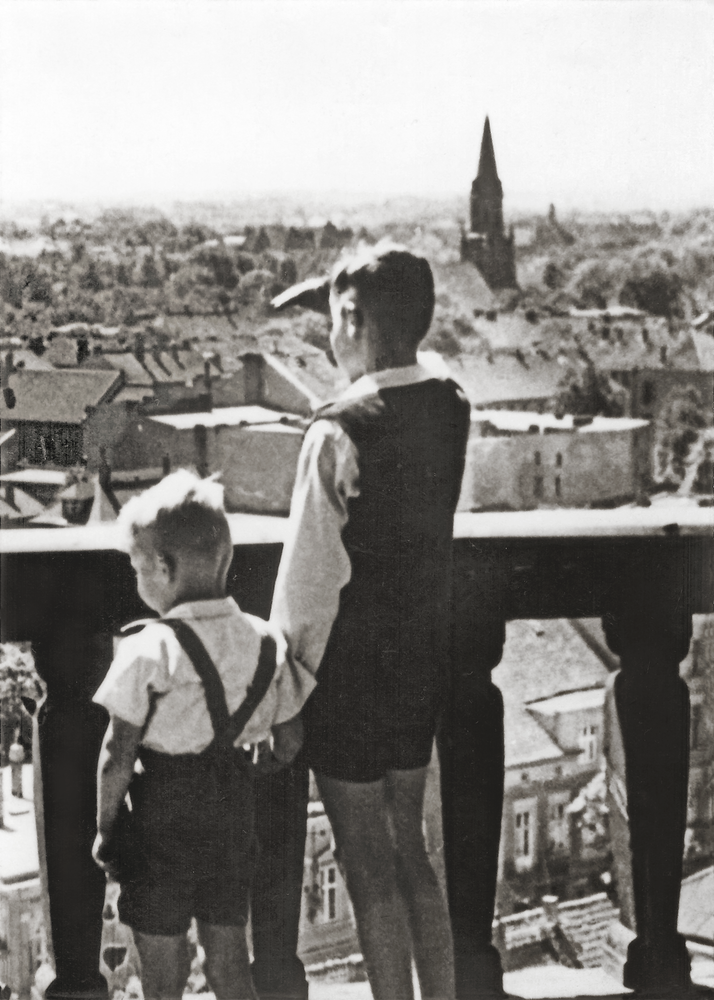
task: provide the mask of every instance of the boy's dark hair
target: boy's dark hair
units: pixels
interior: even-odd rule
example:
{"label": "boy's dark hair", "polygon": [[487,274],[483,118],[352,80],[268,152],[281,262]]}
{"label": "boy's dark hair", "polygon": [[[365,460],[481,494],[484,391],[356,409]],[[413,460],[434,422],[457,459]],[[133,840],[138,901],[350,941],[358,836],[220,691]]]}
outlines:
{"label": "boy's dark hair", "polygon": [[390,241],[382,241],[375,246],[363,245],[353,254],[337,263],[331,277],[331,288],[340,294],[350,288],[356,289],[365,308],[374,315],[380,330],[388,337],[398,337],[402,347],[415,348],[427,333],[433,316],[435,298],[433,274],[427,260]]}
{"label": "boy's dark hair", "polygon": [[223,486],[212,478],[202,479],[188,470],[182,469],[166,477],[153,487],[128,502],[119,515],[119,525],[124,534],[124,544],[127,549],[142,535],[146,535],[156,552],[170,560],[180,553],[185,553],[199,561],[221,561],[231,550],[231,537],[223,503]]}

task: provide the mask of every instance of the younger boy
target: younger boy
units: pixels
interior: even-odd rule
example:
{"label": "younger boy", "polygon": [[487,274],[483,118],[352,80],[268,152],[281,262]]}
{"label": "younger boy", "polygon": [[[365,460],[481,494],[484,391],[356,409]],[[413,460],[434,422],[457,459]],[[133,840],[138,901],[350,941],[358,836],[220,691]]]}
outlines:
{"label": "younger boy", "polygon": [[[454,995],[452,943],[447,909],[426,851],[422,831],[424,789],[447,668],[452,532],[464,463],[470,416],[469,403],[453,380],[428,370],[417,361],[417,348],[429,328],[434,308],[434,281],[427,261],[391,243],[365,248],[336,267],[329,284],[332,353],[352,384],[337,402],[320,409],[305,438],[292,502],[290,529],[276,584],[272,618],[287,635],[291,657],[314,673],[319,684],[304,708],[305,758],[314,772],[334,836],[355,913],[374,1000],[412,998],[411,959],[415,959],[422,997],[446,1000]],[[306,287],[312,308],[321,290],[315,282]]]}
{"label": "younger boy", "polygon": [[[266,622],[244,613],[226,593],[226,579],[233,552],[220,484],[181,469],[127,504],[119,515],[141,599],[163,618],[122,640],[115,658],[94,699],[109,711],[110,720],[100,756],[98,778],[98,831],[93,853],[99,865],[112,875],[116,861],[115,824],[131,781],[133,859],[131,877],[121,872],[120,918],[133,929],[141,962],[144,998],[180,998],[189,972],[186,933],[192,916],[197,919],[209,983],[218,998],[254,998],[245,933],[254,836],[253,784],[240,745],[266,740],[273,733],[275,757],[287,763],[296,755],[301,743],[300,709],[315,681],[285,661],[283,641],[271,638]],[[247,698],[254,711],[242,710],[232,732],[230,717]],[[256,695],[258,662],[264,679],[262,700]],[[137,759],[142,773],[134,776]]]}

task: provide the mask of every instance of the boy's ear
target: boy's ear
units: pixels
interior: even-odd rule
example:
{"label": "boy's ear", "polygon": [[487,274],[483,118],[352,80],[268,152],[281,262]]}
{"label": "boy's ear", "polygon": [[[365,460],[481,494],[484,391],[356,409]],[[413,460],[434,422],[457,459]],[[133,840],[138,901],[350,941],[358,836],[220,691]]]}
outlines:
{"label": "boy's ear", "polygon": [[160,567],[167,577],[169,582],[173,582],[176,572],[177,566],[176,559],[171,553],[167,552],[165,553],[159,553],[157,557]]}

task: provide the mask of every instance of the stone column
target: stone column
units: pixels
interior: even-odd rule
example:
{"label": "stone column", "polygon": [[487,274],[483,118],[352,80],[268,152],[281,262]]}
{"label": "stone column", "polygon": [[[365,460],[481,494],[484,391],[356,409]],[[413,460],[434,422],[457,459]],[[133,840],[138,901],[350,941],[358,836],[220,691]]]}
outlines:
{"label": "stone column", "polygon": [[677,924],[687,806],[689,751],[689,700],[687,686],[679,677],[679,662],[686,656],[691,636],[691,616],[687,601],[688,588],[682,567],[673,554],[654,559],[636,572],[624,567],[613,612],[602,619],[610,648],[620,657],[621,669],[614,681],[614,696],[624,752],[636,937],[629,946],[624,975],[624,985],[642,992],[654,990],[677,997],[690,986],[689,959],[684,939],[677,931]]}
{"label": "stone column", "polygon": [[489,676],[501,659],[505,637],[505,623],[502,608],[502,571],[496,563],[487,561],[480,553],[470,552],[471,542],[456,547],[452,609],[452,648],[449,696],[438,740],[440,762],[444,849],[448,896],[455,950],[457,1000],[503,997],[501,958],[492,941],[504,783],[504,750],[503,705],[501,693]]}

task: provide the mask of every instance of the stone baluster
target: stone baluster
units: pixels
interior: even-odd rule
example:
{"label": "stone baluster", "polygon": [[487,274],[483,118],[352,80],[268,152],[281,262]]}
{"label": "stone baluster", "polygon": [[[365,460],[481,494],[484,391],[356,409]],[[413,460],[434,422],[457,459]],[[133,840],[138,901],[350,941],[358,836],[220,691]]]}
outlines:
{"label": "stone baluster", "polygon": [[69,618],[62,628],[58,622],[50,640],[36,642],[34,648],[38,671],[48,684],[48,694],[39,719],[39,760],[34,763],[41,768],[42,801],[35,804],[42,815],[37,829],[44,831],[44,889],[48,896],[56,979],[47,989],[46,998],[104,998],[107,993],[106,982],[98,970],[106,879],[90,855],[96,831],[96,776],[99,750],[107,722],[106,712],[91,704],[92,682],[84,686],[88,678],[95,677],[98,665],[108,666],[111,658],[111,636],[88,636]]}
{"label": "stone baluster", "polygon": [[463,547],[456,550],[452,607],[452,652],[449,696],[438,741],[440,764],[445,867],[455,952],[457,998],[461,1000],[505,996],[502,985],[503,973],[499,954],[492,941],[504,783],[504,750],[503,703],[501,693],[489,676],[500,661],[506,634],[501,598],[503,590],[502,568]]}
{"label": "stone baluster", "polygon": [[647,565],[648,572],[633,573],[624,567],[613,611],[602,619],[610,648],[620,657],[621,669],[614,682],[614,695],[624,754],[636,939],[629,946],[624,975],[624,985],[641,992],[656,991],[678,997],[690,986],[689,959],[684,939],[677,933],[677,924],[687,806],[689,751],[689,698],[686,684],[679,677],[679,662],[686,656],[691,636],[691,617],[687,602],[688,589],[682,567],[673,556]]}

